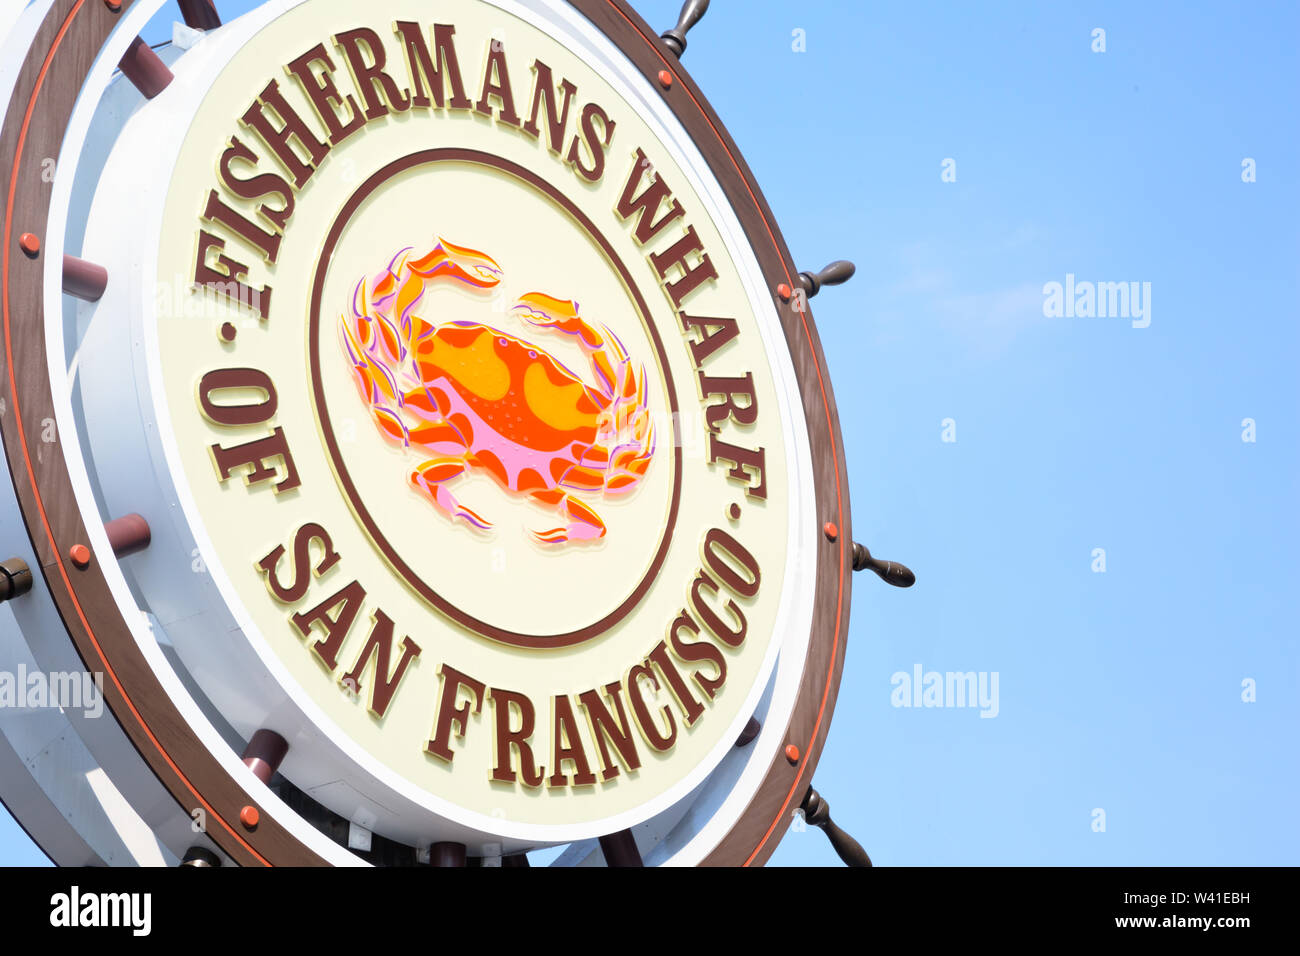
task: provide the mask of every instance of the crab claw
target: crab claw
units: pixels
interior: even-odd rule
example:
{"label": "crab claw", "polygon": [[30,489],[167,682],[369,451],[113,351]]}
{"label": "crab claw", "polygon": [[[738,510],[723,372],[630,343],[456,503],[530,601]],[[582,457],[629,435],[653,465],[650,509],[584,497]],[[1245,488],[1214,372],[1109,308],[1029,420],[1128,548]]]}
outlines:
{"label": "crab claw", "polygon": [[562,511],[570,520],[566,526],[553,528],[548,530],[531,532],[536,541],[545,544],[560,544],[568,542],[595,541],[605,536],[606,527],[602,519],[587,505],[568,494],[563,494],[559,499]]}
{"label": "crab claw", "polygon": [[567,331],[575,327],[580,320],[576,302],[569,300],[561,300],[540,292],[532,292],[520,297],[515,307],[516,311],[525,312],[524,319],[537,326],[548,326],[557,325]]}
{"label": "crab claw", "polygon": [[603,339],[598,332],[580,317],[577,301],[558,299],[544,293],[532,292],[520,297],[514,309],[530,324],[540,327],[550,327],[571,335],[578,335],[589,349],[596,349],[603,345]]}
{"label": "crab claw", "polygon": [[413,273],[424,278],[443,277],[453,278],[480,289],[495,287],[500,282],[503,271],[496,261],[486,254],[468,247],[459,246],[439,238],[434,248],[426,255],[418,259],[407,261],[407,265]]}
{"label": "crab claw", "polygon": [[544,544],[561,544],[573,541],[592,541],[597,540],[604,536],[605,532],[604,528],[595,528],[584,523],[578,522],[563,528],[555,528],[545,531],[534,531],[530,532],[537,541]]}

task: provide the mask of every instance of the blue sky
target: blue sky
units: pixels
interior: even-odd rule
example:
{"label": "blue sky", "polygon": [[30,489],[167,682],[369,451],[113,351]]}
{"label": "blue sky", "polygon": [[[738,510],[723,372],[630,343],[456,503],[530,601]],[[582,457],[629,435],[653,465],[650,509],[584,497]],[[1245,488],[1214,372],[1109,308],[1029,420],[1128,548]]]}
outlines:
{"label": "blue sky", "polygon": [[[857,537],[879,555],[911,564],[920,581],[908,592],[859,575],[840,702],[815,785],[878,864],[1250,865],[1299,863],[1300,712],[1295,594],[1300,397],[1296,384],[1300,171],[1300,15],[1292,4],[1095,3],[989,4],[716,2],[692,35],[685,61],[746,155],[802,268],[849,257],[858,276],[813,301],[843,420]],[[890,675],[923,670],[998,673],[999,708],[991,720],[970,708],[894,708]],[[1150,283],[1148,328],[1122,318],[1044,316],[1044,286],[1075,281]],[[772,862],[789,865],[836,864],[825,838],[811,831],[788,834]],[[0,816],[0,863],[33,862],[41,856],[6,816]],[[663,30],[675,21],[679,0],[637,0],[638,11]],[[1243,159],[1254,159],[1257,182],[1242,182]],[[955,161],[956,182],[941,180],[945,159]],[[1255,442],[1242,441],[1245,418],[1255,420]],[[1105,52],[1093,52],[1095,28],[1105,29]],[[1254,703],[1241,700],[1246,679],[1256,681]],[[1096,548],[1105,549],[1105,573],[1094,572]],[[1095,809],[1105,810],[1105,832],[1094,831]],[[224,0],[226,15],[254,4]]]}

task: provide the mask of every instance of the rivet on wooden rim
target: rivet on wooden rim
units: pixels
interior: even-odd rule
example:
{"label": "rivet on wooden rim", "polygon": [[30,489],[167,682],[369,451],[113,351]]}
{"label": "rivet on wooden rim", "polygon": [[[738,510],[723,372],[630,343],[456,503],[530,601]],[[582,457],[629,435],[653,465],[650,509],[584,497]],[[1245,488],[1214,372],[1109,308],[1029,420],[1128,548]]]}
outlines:
{"label": "rivet on wooden rim", "polygon": [[789,301],[792,297],[793,293],[791,287],[785,283],[780,283],[776,289],[777,295],[784,301]]}
{"label": "rivet on wooden rim", "polygon": [[69,550],[69,557],[75,566],[85,569],[89,564],[91,559],[91,553],[88,547],[83,544],[79,543],[73,545]]}
{"label": "rivet on wooden rim", "polygon": [[673,80],[673,76],[667,69],[658,71],[658,81],[665,90],[671,87]]}
{"label": "rivet on wooden rim", "polygon": [[800,759],[800,750],[795,744],[788,744],[785,749],[785,755],[791,764],[797,764]]}
{"label": "rivet on wooden rim", "polygon": [[34,233],[26,232],[19,237],[19,245],[23,252],[30,257],[34,258],[40,253],[41,245],[40,239]]}
{"label": "rivet on wooden rim", "polygon": [[240,821],[245,828],[249,829],[253,829],[257,827],[260,821],[260,814],[256,807],[248,805],[241,809],[239,817]]}
{"label": "rivet on wooden rim", "polygon": [[828,540],[834,542],[838,537],[838,528],[833,522],[825,522],[823,529],[824,533]]}
{"label": "rivet on wooden rim", "polygon": [[110,12],[116,13],[121,11],[122,5],[122,0],[104,0],[104,4]]}

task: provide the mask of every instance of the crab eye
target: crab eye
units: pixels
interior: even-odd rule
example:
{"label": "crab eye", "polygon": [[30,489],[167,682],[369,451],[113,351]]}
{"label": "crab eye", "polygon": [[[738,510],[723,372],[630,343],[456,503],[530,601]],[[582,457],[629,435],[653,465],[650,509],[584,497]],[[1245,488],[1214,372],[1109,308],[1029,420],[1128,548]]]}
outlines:
{"label": "crab eye", "polygon": [[529,359],[537,359],[537,354],[534,350],[529,350],[528,355]]}
{"label": "crab eye", "polygon": [[503,337],[498,340],[501,346],[507,346],[508,343],[506,338]]}

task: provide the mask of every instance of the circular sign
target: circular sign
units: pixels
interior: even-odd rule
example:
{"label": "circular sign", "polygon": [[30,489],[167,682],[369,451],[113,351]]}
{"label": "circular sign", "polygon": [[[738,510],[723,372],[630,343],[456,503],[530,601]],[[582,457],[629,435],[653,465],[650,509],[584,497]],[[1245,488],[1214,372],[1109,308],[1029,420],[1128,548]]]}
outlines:
{"label": "circular sign", "polygon": [[[848,516],[835,414],[800,286],[748,173],[695,88],[621,2],[374,0],[271,2],[205,36],[170,66],[170,80],[116,133],[86,205],[82,255],[113,277],[99,301],[79,307],[79,399],[67,410],[85,437],[90,489],[110,507],[143,514],[154,534],[147,554],[113,565],[167,639],[201,709],[245,740],[268,729],[287,741],[283,775],[329,810],[397,841],[533,848],[647,826],[668,835],[700,800],[714,805],[713,820],[671,840],[676,861],[761,861],[818,756],[842,662]],[[766,730],[741,753],[736,742],[757,716]]]}

